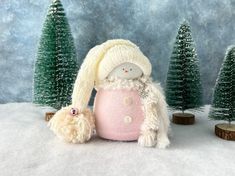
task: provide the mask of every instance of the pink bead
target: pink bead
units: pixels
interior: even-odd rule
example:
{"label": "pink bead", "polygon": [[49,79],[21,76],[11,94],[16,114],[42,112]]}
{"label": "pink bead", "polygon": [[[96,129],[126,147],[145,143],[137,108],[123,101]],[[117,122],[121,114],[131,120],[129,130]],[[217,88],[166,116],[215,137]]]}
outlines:
{"label": "pink bead", "polygon": [[70,113],[73,117],[74,116],[78,114],[78,109],[76,108],[71,108]]}

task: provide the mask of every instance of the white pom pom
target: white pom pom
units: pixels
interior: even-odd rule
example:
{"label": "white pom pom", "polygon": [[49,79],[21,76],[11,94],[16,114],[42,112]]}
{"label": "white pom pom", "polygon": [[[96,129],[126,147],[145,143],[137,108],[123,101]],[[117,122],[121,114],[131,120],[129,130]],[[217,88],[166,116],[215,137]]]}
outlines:
{"label": "white pom pom", "polygon": [[57,112],[49,122],[50,129],[60,138],[68,142],[75,143],[83,143],[87,141],[91,138],[95,126],[94,123],[94,118],[92,112],[88,109],[87,109],[83,112],[75,116],[71,115],[70,110],[71,112],[71,106],[63,108]]}

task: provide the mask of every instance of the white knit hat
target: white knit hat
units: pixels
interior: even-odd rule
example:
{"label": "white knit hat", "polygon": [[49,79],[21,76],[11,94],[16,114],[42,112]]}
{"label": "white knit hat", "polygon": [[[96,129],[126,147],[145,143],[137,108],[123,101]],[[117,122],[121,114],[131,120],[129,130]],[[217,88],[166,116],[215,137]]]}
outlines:
{"label": "white knit hat", "polygon": [[102,44],[96,46],[89,51],[83,62],[79,71],[76,79],[72,96],[72,106],[77,108],[81,111],[85,110],[87,106],[93,89],[95,85],[98,85],[100,81],[104,80],[109,74],[112,70],[121,64],[127,62],[135,64],[141,68],[145,76],[149,76],[151,73],[151,64],[148,59],[140,50],[136,45],[131,42],[127,40],[119,39],[115,39],[113,40],[109,40]]}

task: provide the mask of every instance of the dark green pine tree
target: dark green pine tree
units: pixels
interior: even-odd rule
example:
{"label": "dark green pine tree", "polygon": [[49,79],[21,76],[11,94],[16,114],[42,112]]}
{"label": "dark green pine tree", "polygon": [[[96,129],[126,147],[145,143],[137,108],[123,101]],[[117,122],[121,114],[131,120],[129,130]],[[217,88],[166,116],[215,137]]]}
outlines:
{"label": "dark green pine tree", "polygon": [[34,73],[33,94],[33,102],[37,104],[51,106],[57,109],[59,109],[63,106],[70,104],[73,85],[76,77],[77,71],[77,60],[75,48],[73,39],[67,19],[62,5],[60,0],[53,0],[53,1],[49,8],[44,24],[40,41],[36,60]]}
{"label": "dark green pine tree", "polygon": [[202,105],[202,87],[200,79],[199,61],[198,61],[194,42],[191,34],[191,30],[189,25],[187,21],[184,21],[179,28],[175,43],[174,44],[173,51],[170,60],[166,83],[166,100],[171,109],[180,110],[183,112],[188,109],[199,109]]}
{"label": "dark green pine tree", "polygon": [[225,58],[218,77],[216,83],[213,96],[213,100],[209,115],[209,118],[216,120],[225,120],[231,123],[231,121],[235,121],[235,46],[230,46],[232,47],[229,47],[225,56]]}

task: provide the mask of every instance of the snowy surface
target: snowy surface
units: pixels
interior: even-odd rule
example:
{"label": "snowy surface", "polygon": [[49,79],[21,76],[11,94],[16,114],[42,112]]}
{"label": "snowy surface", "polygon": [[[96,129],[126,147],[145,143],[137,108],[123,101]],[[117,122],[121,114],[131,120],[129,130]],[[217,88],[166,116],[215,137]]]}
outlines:
{"label": "snowy surface", "polygon": [[0,175],[3,176],[11,176],[15,175],[20,176],[47,176],[51,175],[56,176],[68,176],[73,175],[80,176],[103,175],[101,176],[122,175],[142,175],[155,176],[153,175],[166,176],[170,175],[179,176],[235,176],[235,142],[222,140],[214,135],[214,122],[207,119],[208,105],[206,109],[205,113],[197,114],[197,123],[192,126],[188,126],[172,125],[171,146],[166,150],[154,148],[143,148],[138,146],[136,142],[115,142],[94,138],[89,143],[77,145],[73,144],[67,144],[61,141],[48,129],[47,124],[44,120],[44,113],[47,109],[36,107],[28,103],[15,103],[11,104],[0,105]]}

